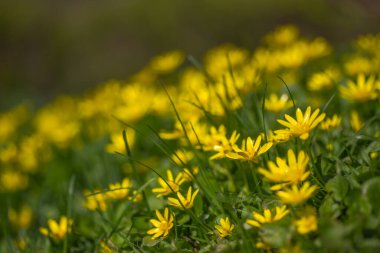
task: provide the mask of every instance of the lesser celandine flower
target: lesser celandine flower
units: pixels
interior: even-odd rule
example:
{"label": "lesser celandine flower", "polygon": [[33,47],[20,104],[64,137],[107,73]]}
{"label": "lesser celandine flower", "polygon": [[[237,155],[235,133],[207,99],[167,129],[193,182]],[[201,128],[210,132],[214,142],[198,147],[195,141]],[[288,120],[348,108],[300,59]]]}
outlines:
{"label": "lesser celandine flower", "polygon": [[[267,179],[272,182],[286,184],[293,183],[298,183],[304,180],[309,176],[310,172],[306,169],[309,159],[308,155],[303,151],[298,152],[298,157],[296,157],[293,150],[289,148],[288,153],[288,157],[287,162],[283,159],[279,157],[276,158],[276,163],[269,161],[268,164],[268,170],[262,169],[264,168],[259,168],[258,171],[261,174]],[[276,185],[271,188],[272,190],[281,188],[283,185]]]}
{"label": "lesser celandine flower", "polygon": [[290,133],[294,136],[298,137],[303,140],[304,140],[308,139],[311,130],[317,126],[325,117],[325,113],[322,114],[318,116],[320,109],[316,109],[311,115],[311,107],[309,106],[306,110],[304,115],[299,107],[296,111],[296,119],[295,119],[290,116],[286,114],[285,115],[285,119],[288,121],[280,120],[282,119],[277,120],[280,124],[288,128]]}
{"label": "lesser celandine flower", "polygon": [[174,179],[172,171],[169,168],[167,171],[167,177],[166,181],[160,177],[158,179],[158,183],[159,183],[161,187],[159,188],[154,188],[153,187],[152,192],[157,193],[157,197],[159,197],[167,195],[171,193],[174,193],[179,191],[179,187],[184,181],[182,177],[183,175],[180,173],[178,173],[178,174],[175,179]]}
{"label": "lesser celandine flower", "polygon": [[228,217],[224,218],[221,218],[218,225],[215,225],[215,228],[218,232],[221,237],[226,237],[230,235],[231,235],[233,228],[234,230],[235,225],[230,222]]}
{"label": "lesser celandine flower", "polygon": [[22,190],[24,189],[28,186],[29,180],[28,176],[16,170],[15,170],[6,169],[1,172],[0,173],[0,191],[11,192]]}
{"label": "lesser celandine flower", "polygon": [[129,192],[131,187],[132,187],[132,183],[130,179],[125,177],[121,183],[119,182],[110,184],[109,187],[108,192],[107,190],[106,195],[108,198],[118,200],[126,198]]}
{"label": "lesser celandine flower", "polygon": [[352,128],[355,132],[359,132],[362,127],[363,127],[363,123],[361,118],[359,114],[356,110],[353,110],[350,114],[350,124]]}
{"label": "lesser celandine flower", "polygon": [[27,229],[30,225],[32,218],[32,210],[29,206],[25,205],[23,205],[18,212],[14,209],[12,208],[8,210],[8,218],[12,226],[16,228],[17,229]]}
{"label": "lesser celandine flower", "polygon": [[289,213],[289,210],[287,210],[285,205],[281,206],[277,206],[275,209],[275,212],[272,213],[270,209],[264,209],[264,211],[263,215],[259,213],[254,211],[253,214],[253,219],[250,219],[246,220],[246,223],[252,226],[257,227],[261,227],[262,224],[269,223],[281,220],[283,218]]}
{"label": "lesser celandine flower", "polygon": [[327,118],[322,122],[320,126],[321,128],[322,129],[326,131],[331,131],[335,129],[340,126],[342,118],[339,116],[335,114],[330,118]]}
{"label": "lesser celandine flower", "polygon": [[177,50],[173,50],[173,51],[168,52],[158,56],[154,57],[151,61],[150,65],[153,70],[159,73],[169,73],[174,70],[183,62],[184,58],[185,58],[183,53],[182,52]]}
{"label": "lesser celandine flower", "polygon": [[238,148],[236,144],[236,143],[240,136],[240,134],[235,131],[234,131],[229,139],[228,140],[225,136],[223,139],[220,139],[220,143],[214,145],[213,150],[219,153],[214,155],[209,159],[211,160],[218,159],[226,157],[229,153],[233,152],[233,150]]}
{"label": "lesser celandine flower", "polygon": [[54,219],[49,219],[48,222],[48,226],[47,228],[43,227],[40,227],[39,232],[40,230],[40,233],[46,236],[56,240],[63,240],[67,234],[71,233],[71,228],[73,223],[73,219],[69,219],[65,216],[61,216],[61,217],[58,224]]}
{"label": "lesser celandine flower", "polygon": [[305,234],[309,233],[313,231],[316,231],[318,227],[318,223],[317,218],[314,214],[308,214],[310,215],[303,216],[295,221],[294,222],[295,227],[296,225],[297,232],[301,234]]}
{"label": "lesser celandine flower", "polygon": [[[112,134],[111,133],[110,140],[111,138],[111,143],[107,145],[106,146],[105,148],[107,152],[112,153],[117,152],[123,154],[127,153],[126,152],[126,148],[123,136],[121,132],[117,132]],[[127,141],[130,149],[131,148],[132,148],[134,144],[135,140],[135,131],[132,129],[129,128],[125,130],[126,132]]]}
{"label": "lesser celandine flower", "polygon": [[256,162],[258,161],[258,157],[265,153],[266,152],[272,147],[272,143],[270,142],[267,143],[262,146],[260,146],[262,138],[260,134],[256,139],[254,142],[249,136],[246,141],[245,143],[243,140],[242,148],[234,147],[233,151],[226,154],[227,157],[231,159],[243,160]]}
{"label": "lesser celandine flower", "polygon": [[287,94],[282,94],[281,97],[278,97],[278,95],[274,93],[273,93],[269,95],[269,98],[265,99],[265,108],[266,110],[271,112],[278,113],[291,107],[292,106],[292,102],[289,99]]}
{"label": "lesser celandine flower", "polygon": [[376,85],[376,80],[374,75],[370,76],[366,81],[365,75],[363,74],[359,74],[356,83],[351,80],[349,80],[347,86],[343,86],[339,87],[340,92],[342,97],[348,100],[354,101],[357,102],[366,102],[377,98]]}
{"label": "lesser celandine flower", "polygon": [[314,186],[310,186],[310,182],[305,182],[300,188],[296,185],[294,184],[290,187],[292,188],[287,188],[277,192],[277,195],[283,203],[288,204],[297,205],[302,203],[309,199],[317,188],[317,186],[313,185]]}
{"label": "lesser celandine flower", "polygon": [[156,210],[156,215],[158,219],[150,219],[150,223],[152,223],[155,228],[153,228],[147,231],[148,235],[153,235],[151,239],[155,239],[161,236],[166,237],[169,233],[173,226],[174,217],[173,214],[169,214],[169,212],[168,208],[165,208],[164,213],[164,215],[161,214],[159,210]]}
{"label": "lesser celandine flower", "polygon": [[99,190],[97,191],[96,189],[94,192],[88,191],[90,190],[85,190],[84,193],[85,197],[85,201],[84,204],[85,208],[91,211],[100,210],[98,211],[105,212],[107,209],[106,194],[105,194]]}
{"label": "lesser celandine flower", "polygon": [[338,69],[334,67],[331,67],[321,72],[314,73],[309,80],[307,84],[308,88],[312,91],[318,91],[326,89],[333,87],[334,83],[339,80],[340,76]]}
{"label": "lesser celandine flower", "polygon": [[168,198],[169,204],[175,207],[183,210],[185,207],[185,209],[189,209],[193,206],[195,198],[197,195],[199,191],[199,189],[196,189],[193,193],[192,191],[192,187],[190,186],[187,192],[186,198],[179,192],[177,192],[177,199],[175,198],[170,197]]}

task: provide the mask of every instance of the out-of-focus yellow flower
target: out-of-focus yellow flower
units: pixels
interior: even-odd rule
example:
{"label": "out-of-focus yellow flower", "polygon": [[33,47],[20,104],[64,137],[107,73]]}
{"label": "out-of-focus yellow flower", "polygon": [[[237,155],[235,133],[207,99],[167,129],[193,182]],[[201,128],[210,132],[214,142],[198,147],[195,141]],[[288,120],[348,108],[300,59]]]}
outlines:
{"label": "out-of-focus yellow flower", "polygon": [[294,184],[289,188],[283,190],[276,193],[277,195],[283,203],[288,204],[297,205],[302,203],[309,199],[317,188],[317,186],[313,185],[314,186],[310,186],[310,182],[306,182],[300,187],[302,188],[298,188],[298,186]]}
{"label": "out-of-focus yellow flower", "polygon": [[106,194],[103,193],[103,192],[95,190],[96,191],[92,192],[87,190],[84,191],[85,199],[84,205],[88,210],[93,211],[98,210],[102,212],[105,212],[107,209]]}
{"label": "out-of-focus yellow flower", "polygon": [[183,177],[184,182],[190,182],[194,179],[194,175],[197,175],[199,171],[199,168],[198,167],[194,167],[191,171],[186,168],[184,168],[182,172],[180,172],[182,175],[182,179]]}
{"label": "out-of-focus yellow flower", "polygon": [[32,210],[29,206],[25,205],[23,205],[19,211],[19,212],[12,208],[8,210],[8,218],[11,225],[17,229],[25,229],[29,228],[30,224],[32,220],[33,214]]}
{"label": "out-of-focus yellow flower", "polygon": [[192,160],[194,156],[194,153],[190,151],[181,150],[177,150],[176,152],[175,150],[175,154],[171,155],[172,160],[179,166],[184,166],[182,165],[186,164]]}
{"label": "out-of-focus yellow flower", "polygon": [[306,234],[312,232],[312,231],[316,231],[318,227],[318,224],[317,217],[313,214],[305,216],[304,216],[300,218],[295,221],[294,222],[295,225],[298,233],[302,234]]}
{"label": "out-of-focus yellow flower", "polygon": [[15,242],[15,243],[17,247],[20,251],[24,251],[26,248],[28,244],[26,238],[24,237],[20,237],[22,238],[18,238]]}
{"label": "out-of-focus yellow flower", "polygon": [[291,107],[292,106],[292,102],[289,99],[287,95],[288,94],[282,94],[281,97],[278,97],[277,94],[273,93],[271,93],[268,99],[265,99],[265,109],[271,112],[278,113]]}
{"label": "out-of-focus yellow flower", "polygon": [[223,75],[228,73],[230,67],[233,69],[243,64],[247,60],[248,56],[248,51],[241,49],[229,44],[227,44],[213,49],[208,52],[205,57],[205,66],[208,74],[215,78]]}
{"label": "out-of-focus yellow flower", "polygon": [[[117,152],[123,154],[127,153],[126,152],[125,144],[122,133],[120,132],[115,133],[111,134],[110,139],[111,137],[111,143],[106,146],[105,148],[107,152],[112,153]],[[135,140],[135,132],[133,129],[129,128],[125,130],[129,148],[131,148],[134,146]]]}
{"label": "out-of-focus yellow flower", "polygon": [[226,156],[227,157],[231,159],[244,160],[249,161],[258,162],[258,157],[265,153],[266,152],[271,148],[273,144],[270,142],[267,143],[262,146],[260,146],[262,138],[260,134],[256,139],[254,142],[249,136],[246,141],[245,143],[243,140],[242,148],[234,147],[232,152],[227,153]]}
{"label": "out-of-focus yellow flower", "polygon": [[134,189],[132,196],[131,196],[127,199],[135,203],[136,203],[141,201],[143,197],[143,194],[141,193],[137,193],[136,189],[135,191]]}
{"label": "out-of-focus yellow flower", "polygon": [[272,142],[274,146],[275,145],[278,143],[284,142],[288,141],[291,137],[292,136],[289,130],[287,129],[280,129],[273,131],[269,130],[268,138],[268,142]]}
{"label": "out-of-focus yellow flower", "polygon": [[366,81],[365,75],[363,74],[359,74],[356,83],[354,81],[350,80],[348,81],[348,85],[339,87],[340,92],[342,97],[348,100],[354,101],[357,102],[366,102],[377,98],[376,85],[376,83],[375,76],[370,76]]}
{"label": "out-of-focus yellow flower", "polygon": [[156,215],[158,219],[150,219],[150,223],[152,223],[155,228],[153,228],[147,231],[148,235],[153,235],[151,239],[155,239],[161,236],[166,237],[169,233],[173,226],[174,217],[173,214],[169,214],[169,212],[168,208],[165,208],[164,213],[164,215],[161,214],[159,210],[156,210]]}
{"label": "out-of-focus yellow flower", "polygon": [[356,110],[353,110],[350,114],[350,124],[352,128],[355,132],[359,132],[362,127],[363,127],[363,123],[361,118],[359,114]]}
{"label": "out-of-focus yellow flower", "polygon": [[48,222],[48,228],[42,227],[39,228],[40,233],[46,236],[56,240],[62,240],[65,238],[66,234],[70,234],[72,229],[73,220],[68,218],[64,216],[61,216],[59,223],[53,219],[49,219]]}
{"label": "out-of-focus yellow flower", "polygon": [[17,131],[18,127],[22,125],[28,117],[28,108],[24,105],[20,105],[14,108],[13,108],[7,112],[3,113],[0,114],[0,141],[3,142],[12,138]]}
{"label": "out-of-focus yellow flower", "polygon": [[18,171],[14,170],[10,170],[6,169],[1,172],[0,177],[0,190],[7,192],[12,192],[21,190],[25,189],[28,185],[29,181],[28,177],[24,174]]}
{"label": "out-of-focus yellow flower", "polygon": [[339,70],[333,67],[331,67],[321,72],[314,73],[309,80],[307,84],[308,88],[312,91],[318,91],[326,89],[328,89],[334,86],[334,83],[338,81],[340,77],[340,75]]}
{"label": "out-of-focus yellow flower", "polygon": [[168,52],[155,57],[151,60],[150,67],[156,72],[166,74],[171,72],[175,70],[184,60],[184,55],[181,51],[177,50],[173,50],[173,51]]}
{"label": "out-of-focus yellow flower", "polygon": [[175,179],[174,179],[172,171],[169,168],[167,171],[167,177],[166,181],[160,177],[157,180],[161,187],[159,188],[153,188],[152,191],[153,192],[157,194],[157,197],[159,197],[167,195],[171,193],[174,193],[179,191],[179,187],[183,182],[184,184],[183,174],[179,173],[177,175]]}
{"label": "out-of-focus yellow flower", "polygon": [[117,252],[117,251],[111,248],[107,243],[108,242],[106,242],[102,240],[103,241],[100,241],[98,250],[99,250],[100,253],[113,253]]}
{"label": "out-of-focus yellow flower", "polygon": [[326,131],[331,131],[335,129],[341,125],[341,120],[343,119],[339,116],[335,114],[330,118],[327,118],[322,122],[320,126],[321,128],[322,129]]}
{"label": "out-of-focus yellow flower", "polygon": [[297,40],[299,33],[299,31],[297,27],[293,25],[285,25],[277,28],[271,33],[265,36],[265,39],[266,43],[272,46],[285,46],[290,44]]}
{"label": "out-of-focus yellow flower", "polygon": [[225,137],[225,136],[218,140],[221,141],[217,144],[213,146],[213,150],[217,152],[219,152],[218,153],[209,158],[211,159],[209,160],[220,159],[226,157],[228,153],[234,152],[233,150],[238,148],[236,144],[236,143],[240,136],[240,134],[235,131],[234,131],[230,137],[230,138]]}
{"label": "out-of-focus yellow flower", "polygon": [[364,57],[360,55],[355,55],[346,60],[344,64],[344,68],[347,74],[351,76],[353,76],[361,74],[372,74],[375,70],[374,66],[376,65],[375,62],[367,57]]}
{"label": "out-of-focus yellow flower", "polygon": [[132,186],[132,181],[128,178],[124,178],[122,182],[113,183],[109,185],[108,190],[106,193],[106,196],[111,199],[120,200],[126,198]]}
{"label": "out-of-focus yellow flower", "polygon": [[289,245],[282,247],[279,249],[279,253],[301,253],[303,252],[301,246],[298,244],[294,245]]}
{"label": "out-of-focus yellow flower", "polygon": [[362,50],[364,50],[368,52],[376,54],[380,53],[379,45],[380,43],[380,34],[366,34],[368,35],[363,35],[358,38],[355,42],[356,46]]}
{"label": "out-of-focus yellow flower", "polygon": [[199,191],[199,189],[196,189],[193,193],[192,191],[192,187],[190,186],[187,192],[186,198],[179,192],[177,192],[177,198],[168,197],[169,205],[171,205],[182,210],[185,208],[185,209],[189,209],[193,207],[194,201]]}
{"label": "out-of-focus yellow flower", "polygon": [[278,206],[275,208],[275,212],[272,213],[270,209],[264,209],[264,213],[262,216],[261,214],[254,211],[252,214],[253,215],[253,219],[247,219],[246,222],[248,224],[255,227],[261,227],[262,224],[278,221],[285,217],[289,212],[285,205],[283,206]]}
{"label": "out-of-focus yellow flower", "polygon": [[276,183],[280,183],[280,185],[276,185],[271,188],[273,190],[277,190],[281,188],[287,184],[295,184],[303,181],[309,176],[310,172],[306,170],[309,159],[308,155],[303,151],[299,151],[297,159],[292,149],[288,149],[288,157],[287,162],[283,159],[279,157],[276,158],[276,163],[269,161],[268,166],[269,170],[261,168],[258,169],[258,172],[264,176],[268,180]]}
{"label": "out-of-focus yellow flower", "polygon": [[219,236],[223,237],[227,237],[227,236],[231,235],[233,228],[234,230],[235,225],[231,223],[230,222],[228,217],[224,218],[221,218],[218,225],[215,225],[215,229],[218,231],[219,235]]}
{"label": "out-of-focus yellow flower", "polygon": [[318,116],[320,109],[316,109],[311,115],[311,107],[309,106],[306,110],[304,115],[299,107],[298,109],[297,107],[296,114],[296,120],[290,116],[286,114],[285,113],[285,117],[286,121],[280,119],[276,120],[282,125],[286,127],[288,127],[290,133],[294,136],[298,137],[303,140],[309,139],[308,138],[311,130],[317,126],[325,117],[325,113],[322,114]]}
{"label": "out-of-focus yellow flower", "polygon": [[270,245],[269,245],[264,242],[260,241],[255,244],[255,245],[257,249],[260,249],[265,250],[269,252],[270,252],[271,248],[272,249]]}

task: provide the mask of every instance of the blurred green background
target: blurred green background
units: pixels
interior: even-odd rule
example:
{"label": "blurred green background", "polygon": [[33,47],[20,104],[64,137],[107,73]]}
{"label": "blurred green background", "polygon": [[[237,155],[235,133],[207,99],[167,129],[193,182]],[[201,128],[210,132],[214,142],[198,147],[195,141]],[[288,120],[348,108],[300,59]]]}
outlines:
{"label": "blurred green background", "polygon": [[179,49],[198,58],[208,49],[226,42],[230,42],[242,47],[252,49],[260,43],[260,37],[280,24],[292,23],[298,25],[305,36],[322,36],[335,45],[355,38],[360,34],[379,32],[380,18],[380,1],[366,0],[357,1],[347,0],[310,0],[306,1],[284,0],[160,0],[82,0],[51,1],[45,0],[24,1],[20,0],[0,0],[0,111],[27,99],[39,105],[59,94],[74,94],[79,93],[110,79],[126,79],[133,73],[137,71],[154,55],[172,49]]}

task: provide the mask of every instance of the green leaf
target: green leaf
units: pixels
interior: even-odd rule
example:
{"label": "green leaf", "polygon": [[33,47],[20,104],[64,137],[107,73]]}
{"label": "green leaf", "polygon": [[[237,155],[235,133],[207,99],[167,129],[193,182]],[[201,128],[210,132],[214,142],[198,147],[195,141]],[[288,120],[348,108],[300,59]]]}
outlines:
{"label": "green leaf", "polygon": [[347,194],[349,190],[349,185],[347,179],[343,176],[339,175],[328,181],[325,187],[326,187],[326,191],[331,192],[333,197],[336,201],[342,201],[345,197]]}
{"label": "green leaf", "polygon": [[380,211],[380,202],[378,197],[380,192],[380,177],[376,177],[367,181],[363,184],[362,191],[362,195],[367,198],[367,199],[372,207],[372,211],[376,213],[379,211]]}

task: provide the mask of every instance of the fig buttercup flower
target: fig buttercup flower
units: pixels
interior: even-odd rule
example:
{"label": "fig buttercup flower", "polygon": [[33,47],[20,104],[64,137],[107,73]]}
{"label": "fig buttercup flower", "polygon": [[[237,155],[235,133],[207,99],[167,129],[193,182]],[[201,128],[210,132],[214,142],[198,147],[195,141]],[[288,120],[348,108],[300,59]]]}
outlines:
{"label": "fig buttercup flower", "polygon": [[340,126],[342,118],[339,116],[335,114],[330,118],[328,118],[323,121],[320,126],[321,128],[322,129],[326,131],[331,131],[335,129]]}
{"label": "fig buttercup flower", "polygon": [[158,183],[159,183],[161,187],[152,189],[152,192],[157,193],[157,197],[159,197],[167,195],[173,192],[175,192],[174,193],[179,191],[179,187],[183,182],[184,184],[183,174],[179,172],[174,180],[174,177],[172,172],[169,168],[167,171],[167,177],[166,181],[160,177],[158,179]]}
{"label": "fig buttercup flower", "polygon": [[343,86],[339,87],[340,93],[343,98],[349,100],[357,102],[366,102],[377,98],[376,86],[376,82],[374,74],[368,77],[367,81],[364,74],[359,74],[356,83],[351,80],[349,80],[347,86]]}
{"label": "fig buttercup flower", "polygon": [[317,217],[313,214],[309,214],[311,215],[304,216],[294,221],[294,224],[298,233],[301,234],[307,234],[318,229],[318,222]]}
{"label": "fig buttercup flower", "polygon": [[85,197],[85,201],[84,204],[85,208],[91,211],[100,210],[98,211],[105,212],[107,209],[107,201],[106,194],[105,194],[100,190],[96,190],[92,192],[88,190],[85,190],[84,193]]}
{"label": "fig buttercup flower", "polygon": [[256,139],[254,142],[251,138],[252,137],[248,137],[246,141],[243,141],[242,148],[234,147],[232,152],[227,153],[226,156],[231,159],[242,160],[257,162],[258,161],[258,157],[265,153],[266,152],[271,148],[273,144],[269,142],[261,146],[260,146],[262,138],[260,134]]}
{"label": "fig buttercup flower", "polygon": [[40,233],[46,236],[56,240],[63,240],[67,234],[71,233],[72,228],[73,220],[68,218],[65,216],[61,216],[60,219],[59,223],[53,219],[49,219],[48,222],[48,228],[42,227],[39,228]]}
{"label": "fig buttercup flower", "polygon": [[111,199],[120,200],[126,198],[129,192],[131,187],[132,187],[132,183],[130,179],[125,177],[121,183],[120,182],[114,183],[109,185],[109,191],[106,192],[106,196]]}
{"label": "fig buttercup flower", "polygon": [[318,187],[314,185],[310,186],[310,182],[305,182],[300,188],[296,185],[294,184],[289,188],[283,190],[276,193],[277,195],[283,203],[287,204],[296,205],[300,204],[304,202],[310,198],[317,188]]}
{"label": "fig buttercup flower", "polygon": [[152,235],[152,239],[155,239],[161,236],[166,237],[169,233],[170,231],[173,227],[174,216],[173,214],[169,214],[169,212],[168,208],[165,208],[163,216],[160,211],[156,209],[156,215],[158,219],[150,219],[150,223],[152,223],[155,228],[153,228],[147,231],[147,234]]}
{"label": "fig buttercup flower", "polygon": [[276,157],[276,163],[269,161],[268,166],[269,170],[261,168],[258,169],[258,172],[271,182],[280,183],[279,185],[276,185],[271,188],[273,190],[277,190],[281,188],[285,185],[290,183],[295,184],[303,181],[309,176],[310,172],[306,170],[309,159],[308,155],[303,151],[301,150],[296,158],[293,150],[289,148],[288,153],[287,162],[283,159],[279,157]]}
{"label": "fig buttercup flower", "polygon": [[8,211],[8,219],[12,226],[18,229],[25,229],[29,228],[30,224],[32,220],[33,214],[32,210],[29,206],[25,205],[23,205],[18,212],[15,209],[11,208]]}
{"label": "fig buttercup flower", "polygon": [[277,94],[273,93],[269,95],[269,98],[265,99],[265,108],[266,110],[271,112],[278,113],[291,107],[292,106],[292,102],[289,99],[287,94],[283,94],[279,97]]}
{"label": "fig buttercup flower", "polygon": [[186,198],[179,192],[177,192],[177,198],[168,197],[169,205],[171,205],[182,210],[185,208],[185,209],[189,209],[193,207],[194,201],[199,191],[199,189],[196,189],[193,193],[192,191],[192,187],[190,186],[187,192]]}
{"label": "fig buttercup flower", "polygon": [[215,225],[215,229],[218,231],[219,235],[219,236],[223,237],[227,237],[227,236],[231,235],[233,228],[234,230],[235,225],[230,222],[228,217],[224,218],[221,218],[218,225]]}
{"label": "fig buttercup flower", "polygon": [[296,111],[296,119],[295,119],[290,116],[286,114],[285,113],[285,118],[287,121],[279,119],[276,121],[282,125],[288,128],[290,133],[294,136],[298,137],[303,140],[304,140],[308,139],[311,130],[317,126],[325,117],[325,113],[322,114],[318,116],[320,110],[316,109],[312,114],[310,105],[306,110],[304,115],[299,107]]}
{"label": "fig buttercup flower", "polygon": [[254,211],[252,214],[253,215],[253,219],[247,219],[246,222],[248,224],[255,227],[261,227],[262,224],[278,221],[285,217],[289,212],[289,211],[284,204],[283,206],[278,206],[275,208],[275,212],[272,213],[270,209],[264,209],[264,212],[262,216],[260,213]]}
{"label": "fig buttercup flower", "polygon": [[351,127],[355,132],[359,132],[362,127],[363,127],[363,123],[361,118],[359,114],[356,110],[353,110],[350,114],[350,123]]}

